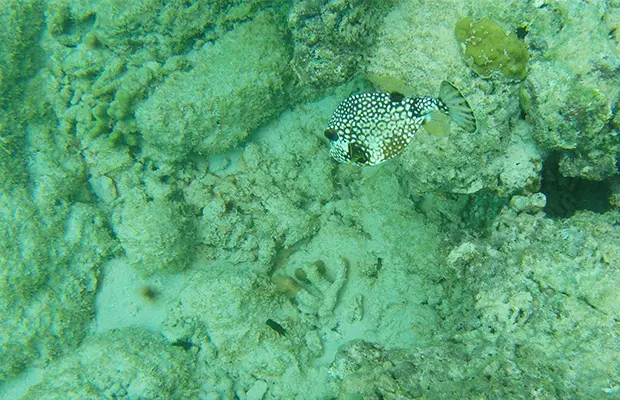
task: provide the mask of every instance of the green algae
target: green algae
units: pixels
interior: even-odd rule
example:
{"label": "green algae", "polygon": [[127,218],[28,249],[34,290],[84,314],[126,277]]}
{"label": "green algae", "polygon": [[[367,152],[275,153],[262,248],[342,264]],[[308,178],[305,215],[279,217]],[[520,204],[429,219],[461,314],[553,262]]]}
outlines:
{"label": "green algae", "polygon": [[525,45],[513,32],[507,33],[500,23],[488,18],[484,18],[476,22],[469,16],[456,22],[455,31],[457,39],[465,44],[464,56],[471,60],[471,68],[477,73],[485,77],[490,76],[494,70],[498,70],[509,79],[522,80],[527,76],[526,66],[529,58],[529,54]]}

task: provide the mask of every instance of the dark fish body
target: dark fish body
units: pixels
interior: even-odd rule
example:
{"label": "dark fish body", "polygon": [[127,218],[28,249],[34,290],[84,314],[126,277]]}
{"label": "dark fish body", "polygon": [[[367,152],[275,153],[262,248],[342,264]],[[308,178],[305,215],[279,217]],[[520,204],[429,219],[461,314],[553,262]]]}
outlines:
{"label": "dark fish body", "polygon": [[451,116],[456,123],[467,131],[473,132],[477,128],[470,106],[457,89],[447,82],[443,82],[439,98],[427,97],[408,98],[396,93],[381,92],[354,94],[341,102],[331,118],[325,131],[325,136],[331,141],[330,154],[337,162],[359,165],[377,165],[398,155],[410,142],[419,128],[431,120],[433,113],[443,113]]}
{"label": "dark fish body", "polygon": [[275,331],[281,336],[287,336],[287,332],[286,331],[280,324],[276,322],[271,319],[268,319],[266,322],[267,325]]}

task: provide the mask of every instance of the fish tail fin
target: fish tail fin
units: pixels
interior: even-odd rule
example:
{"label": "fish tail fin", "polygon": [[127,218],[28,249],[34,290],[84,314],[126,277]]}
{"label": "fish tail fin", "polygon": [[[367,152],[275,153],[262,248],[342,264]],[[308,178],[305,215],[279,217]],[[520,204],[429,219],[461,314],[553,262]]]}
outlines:
{"label": "fish tail fin", "polygon": [[472,133],[476,131],[477,127],[475,117],[471,108],[467,101],[457,88],[447,81],[442,81],[440,88],[439,98],[443,101],[448,108],[451,119],[460,127],[466,131]]}

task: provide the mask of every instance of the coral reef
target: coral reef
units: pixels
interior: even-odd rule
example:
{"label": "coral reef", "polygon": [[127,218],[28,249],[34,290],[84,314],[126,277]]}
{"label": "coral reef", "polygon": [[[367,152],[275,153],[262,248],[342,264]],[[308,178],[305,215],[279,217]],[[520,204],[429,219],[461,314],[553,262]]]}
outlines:
{"label": "coral reef", "polygon": [[[206,43],[218,38],[238,24],[249,21],[268,8],[263,1],[217,1],[206,4],[191,4],[178,0],[167,2],[152,0],[145,2],[106,0],[92,4],[60,0],[51,3],[47,9],[47,35],[42,44],[47,52],[53,55],[48,76],[49,100],[60,122],[61,130],[65,133],[74,132],[83,147],[99,147],[101,143],[92,144],[92,139],[101,136],[107,137],[109,146],[118,147],[118,152],[130,150],[134,152],[140,150],[142,133],[136,125],[135,114],[137,108],[152,91],[172,74],[179,75],[204,62],[213,63],[230,61],[217,45],[213,55],[199,57],[195,51]],[[185,157],[189,145],[172,147],[181,153],[171,155],[162,148],[160,158],[172,159]],[[269,108],[263,109],[254,104],[258,114],[250,128],[271,114]],[[231,89],[243,89],[232,82],[243,79],[238,75],[222,93],[232,96]],[[213,131],[217,119],[203,112],[202,118],[213,123],[207,131]],[[213,69],[204,82],[217,78],[218,71]],[[262,19],[268,35],[274,25]],[[191,142],[187,133],[178,140],[182,144]],[[264,84],[279,85],[269,78]],[[278,53],[266,60],[278,60]],[[226,105],[225,99],[220,97],[220,106]],[[239,74],[243,73],[242,65],[237,65]],[[222,81],[209,85],[215,89]],[[281,48],[282,42],[278,40],[274,45]],[[233,52],[242,51],[238,46]],[[167,85],[173,86],[171,78]],[[266,95],[264,90],[257,95]],[[239,130],[247,129],[244,124]],[[237,134],[245,136],[247,132]]]}
{"label": "coral reef", "polygon": [[306,288],[301,288],[299,292],[295,294],[294,299],[301,313],[313,323],[322,325],[327,318],[333,317],[333,312],[340,292],[346,281],[347,271],[349,264],[348,260],[344,259],[338,263],[337,268],[332,274],[334,280],[329,280],[326,275],[325,266],[321,260],[314,263],[309,263],[298,269],[304,272]]}
{"label": "coral reef", "polygon": [[41,383],[32,387],[22,399],[112,398],[151,398],[155,399],[174,398],[193,398],[199,393],[197,385],[192,379],[192,355],[179,346],[170,346],[164,342],[162,336],[139,329],[127,329],[100,334],[85,341],[79,352],[69,356],[52,368],[46,370]]}
{"label": "coral reef", "polygon": [[146,155],[157,160],[173,161],[185,158],[193,154],[214,154],[230,149],[246,138],[249,132],[282,109],[285,98],[283,89],[287,74],[288,50],[286,44],[280,38],[283,33],[278,29],[277,21],[267,15],[262,15],[249,22],[240,24],[232,31],[223,35],[214,45],[204,45],[196,55],[196,67],[190,71],[176,74],[165,81],[136,111],[136,121],[144,142]]}
{"label": "coral reef", "polygon": [[457,39],[465,45],[464,56],[471,59],[471,67],[479,74],[487,77],[495,70],[499,70],[506,77],[510,79],[522,80],[527,76],[526,65],[529,57],[526,46],[519,40],[514,32],[506,32],[498,22],[486,17],[479,21],[474,21],[470,16],[456,22],[455,33]]}
{"label": "coral reef", "polygon": [[[586,212],[562,221],[553,221],[543,215],[544,197],[538,194],[514,199],[511,207],[504,210],[494,223],[490,238],[482,243],[466,241],[454,248],[447,260],[457,272],[460,280],[472,297],[463,301],[461,321],[462,330],[453,337],[454,342],[463,344],[466,356],[477,360],[469,368],[472,379],[469,393],[545,393],[561,397],[600,398],[603,392],[611,389],[619,371],[616,359],[613,316],[620,311],[614,287],[620,278],[618,245],[620,238],[616,225],[619,217],[617,211],[602,215]],[[580,365],[580,374],[573,374],[575,364]]]}
{"label": "coral reef", "polygon": [[602,180],[617,173],[617,156],[620,150],[620,141],[617,128],[610,125],[620,98],[620,83],[617,72],[620,67],[619,42],[610,39],[609,32],[614,30],[614,23],[598,23],[601,19],[605,20],[605,10],[594,4],[582,7],[571,3],[540,10],[529,28],[532,36],[536,37],[535,46],[539,53],[530,66],[530,73],[526,81],[524,109],[527,120],[534,126],[533,137],[542,152],[558,152],[560,156],[560,172],[566,177],[578,177],[591,180]]}
{"label": "coral reef", "polygon": [[[306,105],[306,112],[296,111],[283,114],[277,126],[270,125],[256,133],[258,137],[268,132],[275,140],[256,140],[248,144],[239,159],[214,157],[207,173],[197,169],[188,171],[194,178],[181,189],[186,202],[201,212],[198,222],[199,237],[205,257],[212,260],[229,260],[234,263],[253,261],[253,269],[269,271],[279,249],[292,247],[306,239],[317,229],[322,205],[334,195],[334,188],[327,171],[334,167],[327,154],[322,153],[325,143],[313,133],[321,131],[325,112],[323,103]],[[327,103],[331,106],[337,101],[331,97]],[[265,159],[278,160],[272,163],[264,163]]]}
{"label": "coral reef", "polygon": [[[518,87],[506,86],[496,91],[493,83],[483,81],[467,74],[468,67],[460,54],[459,43],[454,34],[454,26],[467,11],[461,2],[429,2],[405,1],[396,6],[386,19],[385,26],[377,40],[367,71],[371,80],[384,89],[394,90],[394,85],[406,88],[406,94],[416,96],[437,96],[440,82],[448,78],[460,89],[471,104],[479,124],[477,132],[470,134],[453,127],[449,135],[438,137],[421,131],[410,145],[396,161],[401,164],[395,173],[403,173],[403,179],[408,180],[409,190],[422,194],[432,192],[471,195],[489,190],[501,197],[527,190],[537,189],[538,174],[542,165],[541,152],[533,145],[531,128],[520,121],[520,110],[516,95]],[[404,25],[415,29],[401,29]]]}
{"label": "coral reef", "polygon": [[[372,82],[397,79],[407,90],[399,89],[409,96],[437,95],[440,81],[444,79],[463,76],[464,63],[460,51],[458,42],[454,37],[454,24],[466,11],[465,7],[459,2],[432,1],[425,3],[417,1],[404,1],[395,6],[386,17],[383,26],[377,36],[376,42],[369,52],[369,60],[365,71]],[[465,89],[459,78],[452,82],[460,89]],[[395,90],[398,88],[387,86],[384,90]]]}
{"label": "coral reef", "polygon": [[[422,0],[347,2],[341,0],[251,1],[123,0],[0,3],[0,22],[12,31],[0,30],[0,223],[4,237],[0,242],[0,398],[121,398],[286,399],[612,398],[620,393],[617,340],[619,265],[618,102],[620,5],[616,0],[583,2]],[[454,127],[443,137],[420,130],[404,154],[377,167],[361,168],[333,163],[322,130],[339,102],[350,94],[379,88],[415,96],[436,96],[441,81],[448,79],[465,94],[480,124],[474,134]]]}
{"label": "coral reef", "polygon": [[316,88],[325,88],[343,83],[352,78],[364,56],[364,48],[372,44],[373,36],[380,26],[381,16],[387,12],[393,1],[364,1],[360,0],[345,2],[337,0],[295,0],[289,18],[289,25],[294,43],[293,68],[301,85]]}
{"label": "coral reef", "polygon": [[2,56],[6,62],[1,63],[0,105],[4,111],[0,115],[0,180],[3,188],[0,197],[0,225],[3,233],[0,244],[0,314],[3,322],[0,331],[0,382],[4,382],[31,366],[41,366],[77,347],[86,334],[94,312],[95,294],[102,264],[113,253],[115,243],[107,228],[106,215],[89,202],[92,198],[85,183],[84,169],[70,137],[56,136],[53,128],[57,121],[50,115],[48,104],[41,97],[41,80],[35,76],[40,49],[35,40],[43,25],[44,17],[40,2],[11,2],[0,4],[0,22],[13,30],[8,35],[2,30]]}
{"label": "coral reef", "polygon": [[113,219],[114,231],[122,246],[129,262],[144,275],[151,275],[157,272],[179,272],[188,266],[191,261],[191,255],[194,247],[196,230],[194,220],[183,212],[182,208],[177,202],[158,199],[148,201],[142,193],[136,191],[127,196],[126,202]]}
{"label": "coral reef", "polygon": [[39,207],[33,203],[26,188],[13,185],[6,188],[0,199],[0,223],[3,227],[4,237],[0,244],[0,303],[3,324],[0,330],[0,356],[3,361],[0,367],[0,382],[5,380],[33,364],[40,366],[76,347],[84,337],[94,312],[95,293],[102,263],[109,256],[114,245],[106,226],[104,215],[91,205],[78,202],[68,205],[56,205],[53,215],[44,207]]}
{"label": "coral reef", "polygon": [[[24,97],[24,81],[35,73],[38,63],[38,55],[42,52],[36,40],[44,25],[44,18],[42,4],[36,1],[5,1],[0,4],[0,24],[13,29],[0,30],[0,182],[3,187],[11,180],[24,181],[23,140],[25,134],[24,123],[24,117],[14,105],[13,101],[21,101]],[[20,31],[20,36],[14,33]]]}
{"label": "coral reef", "polygon": [[402,389],[406,371],[395,366],[393,361],[389,359],[388,352],[380,346],[359,339],[350,341],[340,347],[328,371],[329,375],[340,381],[341,393],[347,396],[342,398],[353,399],[358,398],[366,400],[378,400],[384,398],[404,399],[411,398],[409,393]]}

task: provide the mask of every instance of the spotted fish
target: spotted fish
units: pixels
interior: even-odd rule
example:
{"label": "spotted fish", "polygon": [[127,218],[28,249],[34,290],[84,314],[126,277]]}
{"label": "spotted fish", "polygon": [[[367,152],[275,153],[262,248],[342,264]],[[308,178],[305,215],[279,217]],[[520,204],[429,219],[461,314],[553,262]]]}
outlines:
{"label": "spotted fish", "polygon": [[355,94],[342,101],[333,114],[324,132],[326,137],[330,140],[330,155],[338,162],[359,165],[377,165],[396,156],[403,151],[421,126],[426,126],[429,130],[434,123],[442,120],[442,116],[447,115],[459,126],[468,132],[476,132],[476,121],[469,103],[451,83],[441,82],[439,98],[427,97],[410,98],[397,93],[380,92]]}

